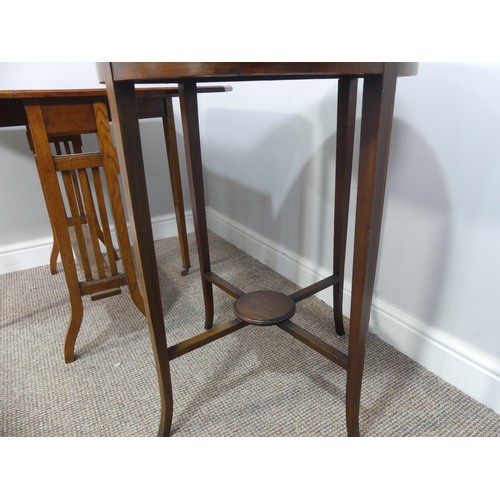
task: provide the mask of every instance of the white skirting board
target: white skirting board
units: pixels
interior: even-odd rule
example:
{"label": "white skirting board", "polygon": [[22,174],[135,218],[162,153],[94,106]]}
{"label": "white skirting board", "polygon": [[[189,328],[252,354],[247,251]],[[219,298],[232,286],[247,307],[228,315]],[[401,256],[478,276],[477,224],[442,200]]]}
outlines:
{"label": "white skirting board", "polygon": [[[500,414],[500,360],[454,337],[450,334],[424,323],[401,310],[379,299],[374,296],[370,324],[370,330],[386,342],[477,401]],[[252,231],[231,219],[209,208],[207,214],[209,229],[242,250],[298,285],[303,287],[328,276],[331,272],[281,246],[275,242]],[[349,315],[351,293],[351,284],[346,282],[344,293],[344,314]],[[317,297],[332,306],[333,298],[330,288],[317,294]]]}
{"label": "white skirting board", "polygon": [[[50,255],[52,247],[52,236],[47,237],[0,247],[0,274],[4,274],[49,264]],[[176,236],[178,235],[175,214],[152,217],[153,235],[155,240]],[[191,211],[186,212],[186,227],[188,233],[193,231],[193,220]],[[111,229],[112,238],[116,246],[116,240],[113,228]]]}

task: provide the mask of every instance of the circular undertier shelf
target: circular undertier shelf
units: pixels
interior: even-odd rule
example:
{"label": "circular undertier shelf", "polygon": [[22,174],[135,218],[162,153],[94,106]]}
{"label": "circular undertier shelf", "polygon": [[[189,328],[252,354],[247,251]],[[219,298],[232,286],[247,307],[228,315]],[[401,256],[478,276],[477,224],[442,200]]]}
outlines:
{"label": "circular undertier shelf", "polygon": [[288,296],[282,293],[271,291],[256,291],[244,295],[239,298],[234,305],[234,311],[238,319],[250,324],[265,326],[275,325],[291,318],[294,314],[296,309],[295,302]]}

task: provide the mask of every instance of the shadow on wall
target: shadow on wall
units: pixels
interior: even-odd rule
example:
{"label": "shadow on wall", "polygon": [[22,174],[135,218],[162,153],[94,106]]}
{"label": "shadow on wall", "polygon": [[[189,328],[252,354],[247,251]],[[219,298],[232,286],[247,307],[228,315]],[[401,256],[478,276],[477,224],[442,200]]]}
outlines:
{"label": "shadow on wall", "polygon": [[447,281],[452,240],[452,229],[448,189],[441,165],[432,147],[416,128],[399,119],[395,119],[393,124],[381,237],[378,268],[374,292],[376,296],[421,319],[429,324],[433,324],[440,307],[444,285]]}
{"label": "shadow on wall", "polygon": [[[174,210],[164,134],[163,127],[161,119],[154,118],[140,120],[140,131],[141,141],[146,177],[150,207],[152,216],[159,216],[167,214],[172,214]],[[182,138],[180,123],[176,122],[176,135],[183,192],[184,204],[186,211],[191,209],[185,160],[183,137]]]}
{"label": "shadow on wall", "polygon": [[2,149],[8,150],[17,155],[23,157],[32,157],[27,138],[25,127],[15,127],[1,128],[0,131],[1,145]]}
{"label": "shadow on wall", "polygon": [[[328,95],[321,104],[318,123],[314,124],[302,115],[273,115],[245,111],[209,110],[206,116],[207,129],[217,123],[217,135],[204,143],[205,177],[209,203],[213,209],[292,252],[328,270],[332,269],[335,148],[336,96]],[[377,275],[376,293],[405,310],[414,312],[431,323],[440,302],[442,283],[446,275],[451,227],[448,220],[449,202],[437,159],[417,130],[396,119],[393,126],[392,144],[380,251],[382,255]],[[346,278],[351,280],[354,218],[355,213],[358,153],[354,158],[346,268]],[[355,145],[359,143],[360,120],[358,118]]]}
{"label": "shadow on wall", "polygon": [[30,150],[25,127],[0,128],[0,165],[1,173],[0,196],[0,246],[13,244],[45,237],[51,235],[51,228],[46,212],[44,200],[33,155]]}
{"label": "shadow on wall", "polygon": [[[421,76],[421,83],[410,89],[415,96],[414,101],[407,100],[403,105],[412,108],[411,124],[396,122],[393,131],[393,144],[390,157],[391,175],[388,180],[386,212],[387,234],[383,241],[387,246],[382,253],[381,267],[393,265],[393,259],[389,259],[391,248],[395,247],[389,228],[402,226],[408,211],[420,216],[408,219],[417,231],[421,227],[427,246],[415,238],[411,239],[416,245],[414,253],[424,273],[420,281],[415,271],[411,274],[416,287],[424,291],[426,282],[431,298],[437,294],[432,290],[436,283],[442,283],[439,307],[432,305],[432,299],[416,301],[429,307],[416,309],[412,304],[404,304],[404,309],[415,311],[415,315],[489,354],[500,357],[500,338],[498,334],[498,321],[495,313],[500,296],[497,284],[500,277],[498,258],[500,250],[500,204],[498,200],[498,186],[500,182],[500,149],[498,145],[498,132],[500,128],[500,103],[496,97],[500,81],[500,70],[456,64],[424,65]],[[381,293],[392,296],[388,289],[390,283],[379,281]],[[412,236],[401,229],[402,239]]]}
{"label": "shadow on wall", "polygon": [[[212,208],[248,228],[298,254],[328,267],[332,265],[331,246],[333,199],[332,193],[335,137],[325,134],[325,130],[333,130],[335,121],[318,127],[306,118],[308,114],[283,115],[234,110],[223,110],[209,109],[204,116],[209,140],[203,140],[203,149],[207,197]],[[325,104],[334,112],[336,105],[336,95]]]}

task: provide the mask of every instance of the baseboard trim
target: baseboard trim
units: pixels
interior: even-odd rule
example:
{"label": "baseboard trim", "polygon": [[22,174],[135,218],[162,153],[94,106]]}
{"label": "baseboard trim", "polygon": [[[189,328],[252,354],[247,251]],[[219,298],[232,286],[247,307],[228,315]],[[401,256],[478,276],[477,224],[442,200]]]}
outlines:
{"label": "baseboard trim", "polygon": [[[500,414],[500,360],[458,339],[449,333],[431,326],[374,296],[370,325],[370,330],[386,342],[477,401]],[[242,250],[301,287],[328,276],[330,272],[311,261],[300,256],[218,212],[209,207],[207,214],[209,229]],[[344,293],[344,314],[348,314],[351,298],[351,284],[346,282]],[[332,307],[332,295],[330,289],[316,295]]]}
{"label": "baseboard trim", "polygon": [[[48,265],[52,248],[52,236],[51,236],[8,245],[0,246],[0,274],[23,270],[44,265]],[[175,236],[178,235],[175,214],[166,214],[168,215],[157,216],[152,218],[153,238],[157,240]],[[188,233],[194,231],[192,214],[190,211],[186,213],[186,227]],[[116,245],[116,238],[112,227],[111,232],[113,240]]]}
{"label": "baseboard trim", "polygon": [[0,247],[0,274],[4,274],[49,264],[49,262],[52,246],[52,237],[40,238]]}

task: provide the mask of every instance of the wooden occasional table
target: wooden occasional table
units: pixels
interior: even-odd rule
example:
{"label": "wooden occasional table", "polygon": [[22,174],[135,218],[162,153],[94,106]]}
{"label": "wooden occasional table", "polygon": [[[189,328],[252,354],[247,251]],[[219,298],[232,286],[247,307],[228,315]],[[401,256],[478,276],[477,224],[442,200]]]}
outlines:
{"label": "wooden occasional table", "polygon": [[[347,435],[359,436],[359,411],[366,342],[379,243],[396,84],[397,77],[417,74],[417,63],[139,63],[97,63],[100,81],[106,83],[112,119],[115,125],[120,169],[127,182],[131,215],[133,222],[136,243],[139,273],[143,286],[146,315],[148,320],[161,395],[161,414],[158,435],[169,435],[173,414],[173,404],[169,362],[179,356],[250,324],[275,325],[347,370],[346,403]],[[334,240],[334,270],[330,277],[287,296],[271,291],[245,293],[214,273],[211,268],[207,234],[197,102],[197,82],[205,82],[310,79],[338,79],[338,95]],[[167,346],[150,218],[135,99],[135,83],[177,83],[179,87],[190,189],[205,305],[205,332],[172,346]],[[356,205],[353,274],[348,351],[343,353],[291,321],[296,303],[329,286],[333,286],[336,333],[342,334],[342,299],[349,196],[353,153],[357,83],[363,78],[363,95],[357,200]],[[235,319],[221,326],[213,327],[213,285],[217,286],[235,298]]]}
{"label": "wooden occasional table", "polygon": [[[32,90],[12,90],[0,91],[0,127],[26,126],[29,144],[34,154],[53,232],[54,242],[50,260],[51,274],[57,273],[57,258],[60,253],[70,297],[71,316],[67,332],[64,353],[66,363],[74,361],[74,348],[83,317],[82,295],[89,295],[95,301],[121,292],[121,286],[127,285],[136,306],[144,313],[143,299],[138,287],[126,225],[118,180],[118,166],[109,126],[109,114],[106,89]],[[137,93],[137,113],[140,118],[162,118],[183,269],[182,274],[187,274],[190,264],[172,99],[178,96],[178,87],[141,89]],[[112,242],[100,167],[103,171],[120,251],[119,256]],[[96,133],[99,152],[83,153],[81,134]],[[231,88],[221,86],[207,86],[199,92],[223,92]],[[84,279],[79,281],[72,252],[77,258]],[[121,258],[124,272],[120,272],[116,262]]]}

